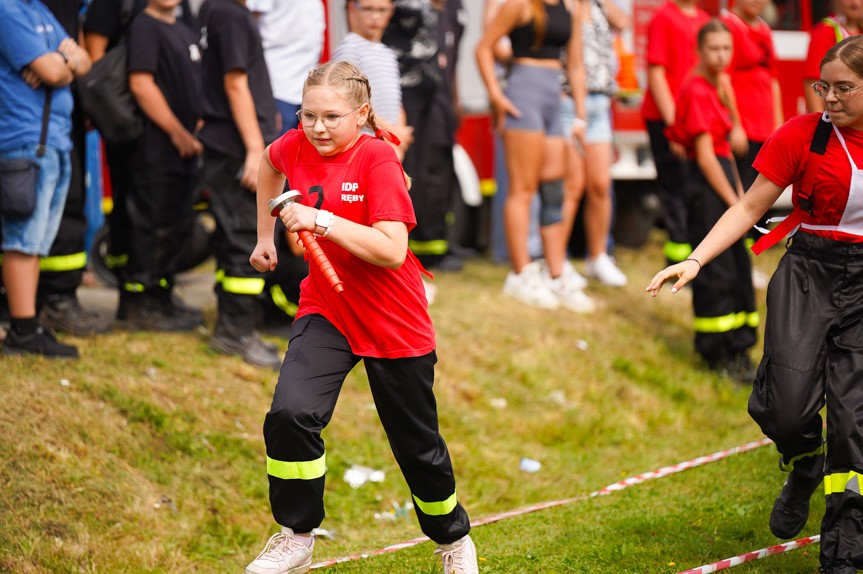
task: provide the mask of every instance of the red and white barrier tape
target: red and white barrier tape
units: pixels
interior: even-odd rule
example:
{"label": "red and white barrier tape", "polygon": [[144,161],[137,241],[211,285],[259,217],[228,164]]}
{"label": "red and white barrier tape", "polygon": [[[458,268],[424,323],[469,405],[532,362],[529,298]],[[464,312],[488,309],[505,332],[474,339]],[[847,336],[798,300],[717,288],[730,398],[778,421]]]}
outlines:
{"label": "red and white barrier tape", "polygon": [[789,542],[779,545],[758,550],[685,571],[680,572],[677,574],[708,574],[766,557],[782,553],[816,543],[820,542],[820,535],[816,535],[811,537]]}
{"label": "red and white barrier tape", "polygon": [[[606,495],[650,480],[664,477],[726,458],[733,455],[749,451],[772,443],[771,439],[766,438],[677,464],[628,478],[622,481],[610,485],[586,495],[536,504],[470,522],[472,527],[493,523],[504,519],[527,514],[541,510],[587,500],[592,497]],[[310,569],[318,569],[336,564],[388,553],[412,547],[429,540],[428,537],[423,536],[371,552],[342,557],[313,564]]]}

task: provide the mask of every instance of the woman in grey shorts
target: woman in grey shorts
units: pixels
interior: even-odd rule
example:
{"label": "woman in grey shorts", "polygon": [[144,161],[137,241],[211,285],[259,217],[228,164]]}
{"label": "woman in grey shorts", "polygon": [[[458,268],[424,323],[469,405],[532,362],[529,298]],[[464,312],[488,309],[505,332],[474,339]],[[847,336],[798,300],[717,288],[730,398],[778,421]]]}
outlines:
{"label": "woman in grey shorts", "polygon": [[[509,178],[509,191],[503,212],[512,266],[504,285],[503,292],[529,305],[547,308],[563,306],[579,312],[591,312],[594,307],[593,301],[586,296],[566,260],[567,233],[562,217],[565,141],[560,118],[560,82],[563,74],[573,77],[581,73],[580,32],[570,0],[507,0],[485,32],[476,49],[478,66],[486,85],[498,128],[502,133]],[[545,263],[531,261],[527,247],[531,198],[538,189],[543,200],[540,221]],[[503,37],[509,35],[513,56],[506,90],[502,89],[494,70],[493,46]],[[584,122],[576,122],[568,136],[583,138]],[[576,108],[584,115],[585,93],[575,93]],[[563,51],[567,57],[566,69],[560,64]]]}

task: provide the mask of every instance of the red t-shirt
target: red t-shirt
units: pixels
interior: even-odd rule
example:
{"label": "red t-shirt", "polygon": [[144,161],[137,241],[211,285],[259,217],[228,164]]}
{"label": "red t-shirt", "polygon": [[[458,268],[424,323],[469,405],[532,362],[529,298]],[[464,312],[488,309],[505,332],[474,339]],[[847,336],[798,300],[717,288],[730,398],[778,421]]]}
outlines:
{"label": "red t-shirt", "polygon": [[734,42],[734,55],[728,70],[732,83],[743,127],[747,134],[748,139],[757,142],[764,142],[774,130],[773,99],[773,80],[778,77],[771,28],[762,20],[754,27],[750,26],[734,13],[728,11],[721,17],[731,31]]}
{"label": "red t-shirt", "polygon": [[[801,186],[810,146],[820,114],[813,113],[794,117],[781,126],[764,144],[753,165],[762,174],[775,184],[784,187],[793,184],[795,206],[797,192]],[[813,216],[812,225],[837,226],[841,220],[848,202],[852,169],[847,155],[836,134],[832,133],[823,159],[816,176],[812,198]],[[847,128],[839,128],[851,155],[857,167],[863,167],[863,132]],[[806,229],[811,233],[831,239],[852,242],[862,242],[863,237],[834,230]]]}
{"label": "red t-shirt", "polygon": [[[346,337],[354,353],[364,357],[395,358],[423,356],[435,349],[435,334],[430,317],[419,263],[410,251],[400,269],[392,270],[366,262],[324,237],[317,237],[318,242],[343,282],[344,292],[340,294],[333,291],[316,265],[310,265],[310,275],[302,281],[298,317],[315,313],[323,315]],[[403,221],[410,231],[416,224],[413,207],[404,180],[402,167],[393,149],[385,142],[365,135],[351,148],[340,154],[330,157],[321,156],[300,131],[291,130],[272,144],[269,152],[272,165],[287,176],[291,188],[302,192],[304,204],[321,208],[361,225],[369,226],[378,221]]]}
{"label": "red t-shirt", "polygon": [[836,27],[834,26],[839,26],[839,33],[842,39],[851,35],[846,28],[839,23],[835,16],[831,16],[834,25],[830,25],[822,21],[815,25],[812,29],[810,35],[810,42],[806,59],[803,70],[803,76],[804,80],[815,80],[820,78],[820,63],[823,58],[831,47],[838,43]]}
{"label": "red t-shirt", "polygon": [[684,146],[688,157],[695,158],[695,138],[704,133],[709,133],[713,141],[714,151],[717,156],[729,157],[731,152],[728,137],[732,124],[730,111],[721,104],[716,87],[699,75],[693,74],[682,86],[676,99],[676,113],[674,125],[666,128],[666,136],[669,140],[677,142]]}
{"label": "red t-shirt", "polygon": [[[673,1],[668,1],[657,9],[648,27],[647,65],[663,65],[672,96],[676,98],[677,93],[690,71],[694,68],[698,61],[696,49],[698,31],[710,18],[709,14],[700,8],[696,8],[696,15],[685,14]],[[648,90],[642,108],[642,115],[646,121],[661,121],[662,117],[650,90]]]}

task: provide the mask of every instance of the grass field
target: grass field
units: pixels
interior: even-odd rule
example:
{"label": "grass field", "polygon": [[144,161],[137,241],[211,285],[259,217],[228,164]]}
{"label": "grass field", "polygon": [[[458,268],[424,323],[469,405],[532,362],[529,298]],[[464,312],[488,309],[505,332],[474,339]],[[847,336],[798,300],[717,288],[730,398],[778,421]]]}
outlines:
{"label": "grass field", "polygon": [[[75,341],[84,357],[72,364],[27,358],[2,359],[0,369],[0,572],[21,573],[240,573],[276,528],[270,516],[261,425],[272,395],[275,374],[207,351],[207,333],[165,335],[121,332]],[[692,353],[691,306],[688,290],[651,299],[642,290],[662,262],[658,237],[642,250],[617,249],[618,260],[632,281],[625,289],[589,287],[601,307],[593,316],[521,308],[499,293],[506,269],[483,261],[470,262],[462,274],[437,276],[438,298],[430,310],[439,336],[437,393],[442,431],[455,461],[459,498],[474,519],[536,503],[583,495],[624,478],[762,438],[746,411],[748,388],[704,370]],[[604,496],[479,527],[473,531],[484,573],[672,573],[779,543],[766,528],[770,509],[785,477],[777,469],[775,448],[769,446]],[[325,528],[334,535],[316,544],[315,561],[368,551],[421,535],[412,513],[389,520],[374,518],[411,499],[384,438],[360,364],[348,379],[331,425],[326,430],[328,473]],[[333,574],[368,572],[439,573],[431,542],[414,548],[322,569]],[[817,545],[734,568],[741,573],[809,573],[817,571]],[[352,489],[342,478],[352,463],[386,471],[385,481]],[[816,494],[810,520],[801,536],[817,534],[824,498]],[[759,257],[756,265],[770,273],[781,254],[776,249]],[[522,456],[542,462],[535,474],[518,469]]]}

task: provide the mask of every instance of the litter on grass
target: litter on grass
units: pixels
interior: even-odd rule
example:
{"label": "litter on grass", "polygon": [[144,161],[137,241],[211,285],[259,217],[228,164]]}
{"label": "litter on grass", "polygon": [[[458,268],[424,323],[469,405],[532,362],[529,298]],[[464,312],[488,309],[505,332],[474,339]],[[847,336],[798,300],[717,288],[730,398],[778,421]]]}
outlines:
{"label": "litter on grass", "polygon": [[385,475],[383,471],[360,465],[353,465],[344,472],[344,480],[353,488],[358,488],[367,482],[383,482]]}

